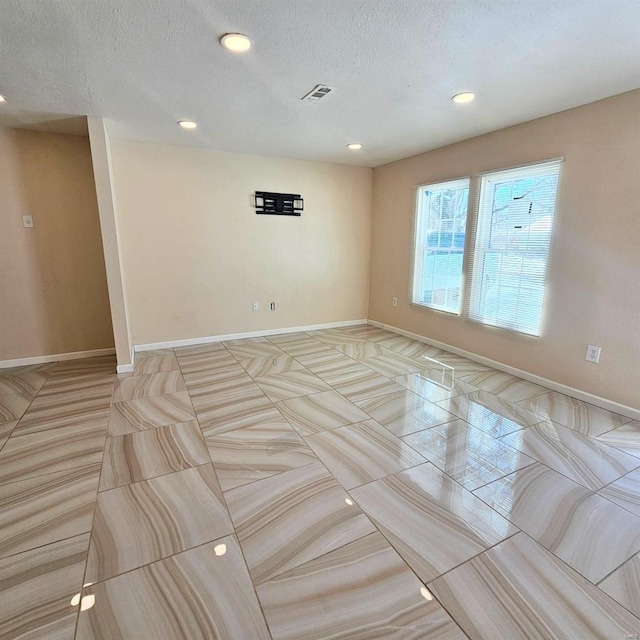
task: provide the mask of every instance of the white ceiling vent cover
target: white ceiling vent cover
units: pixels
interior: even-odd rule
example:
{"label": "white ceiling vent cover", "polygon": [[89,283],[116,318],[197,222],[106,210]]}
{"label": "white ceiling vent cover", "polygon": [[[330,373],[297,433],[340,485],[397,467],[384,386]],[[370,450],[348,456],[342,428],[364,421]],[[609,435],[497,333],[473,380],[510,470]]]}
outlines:
{"label": "white ceiling vent cover", "polygon": [[311,102],[316,102],[325,97],[336,89],[325,85],[317,85],[313,90],[304,96],[301,100]]}

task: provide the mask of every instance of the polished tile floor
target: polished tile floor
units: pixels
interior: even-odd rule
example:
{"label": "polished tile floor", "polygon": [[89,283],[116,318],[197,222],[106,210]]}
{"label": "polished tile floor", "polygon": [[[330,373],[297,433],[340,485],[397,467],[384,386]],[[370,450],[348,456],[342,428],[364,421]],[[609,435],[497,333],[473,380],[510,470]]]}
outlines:
{"label": "polished tile floor", "polygon": [[450,353],[368,325],[139,353],[133,375],[116,378],[113,358],[98,358],[0,371],[0,638],[67,639],[354,639],[622,639],[640,637],[640,423]]}

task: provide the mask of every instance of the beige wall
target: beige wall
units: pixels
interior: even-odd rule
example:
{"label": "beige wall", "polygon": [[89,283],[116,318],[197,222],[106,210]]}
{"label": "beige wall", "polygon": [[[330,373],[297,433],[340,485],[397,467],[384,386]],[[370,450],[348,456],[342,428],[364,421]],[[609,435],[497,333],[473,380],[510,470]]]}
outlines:
{"label": "beige wall", "polygon": [[[371,223],[372,169],[262,157],[124,141],[112,140],[114,179],[133,342],[140,344],[367,318]],[[256,215],[250,196],[257,190],[301,193],[306,203],[302,217]],[[251,311],[254,299],[261,304],[258,312]],[[276,312],[269,311],[269,302],[276,301]]]}
{"label": "beige wall", "polygon": [[[89,143],[86,137],[17,130],[0,130],[0,361],[113,347],[113,340]],[[24,229],[21,217],[26,214],[33,215],[34,229]]]}
{"label": "beige wall", "polygon": [[[374,220],[369,318],[402,328],[546,378],[638,409],[640,404],[640,91],[634,91],[383,166],[374,170]],[[549,267],[546,312],[542,338],[537,339],[475,324],[463,318],[409,305],[410,262],[415,186],[551,158],[565,156]],[[600,365],[589,364],[584,360],[587,343],[602,346]],[[391,306],[391,296],[399,297],[398,309]]]}

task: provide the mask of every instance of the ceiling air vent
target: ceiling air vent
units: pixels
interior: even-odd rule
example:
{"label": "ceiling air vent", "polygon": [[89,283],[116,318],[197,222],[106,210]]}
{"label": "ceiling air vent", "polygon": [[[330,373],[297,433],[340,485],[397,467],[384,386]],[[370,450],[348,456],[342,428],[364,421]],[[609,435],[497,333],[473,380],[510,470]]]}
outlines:
{"label": "ceiling air vent", "polygon": [[325,85],[317,85],[314,89],[303,97],[301,101],[316,102],[323,98],[335,90],[336,89]]}

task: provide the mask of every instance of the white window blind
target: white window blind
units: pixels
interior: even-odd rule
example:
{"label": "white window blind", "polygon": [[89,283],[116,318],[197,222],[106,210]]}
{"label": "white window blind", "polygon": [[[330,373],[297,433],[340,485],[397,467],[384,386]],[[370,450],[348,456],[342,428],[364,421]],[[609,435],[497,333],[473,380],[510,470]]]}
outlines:
{"label": "white window blind", "polygon": [[441,183],[418,187],[417,193],[414,250],[414,262],[412,303],[458,314],[460,310],[465,238],[469,189],[469,179],[460,179]]}
{"label": "white window blind", "polygon": [[547,263],[552,231],[560,166],[560,160],[536,165],[486,174],[482,177],[475,233],[475,249],[468,265],[468,280],[472,283],[469,299],[469,319],[535,336],[540,336],[544,300]]}

